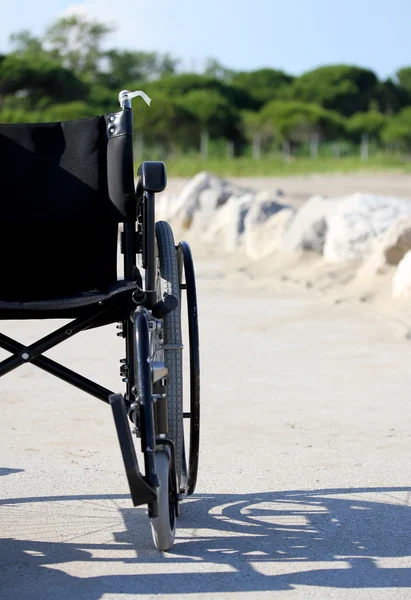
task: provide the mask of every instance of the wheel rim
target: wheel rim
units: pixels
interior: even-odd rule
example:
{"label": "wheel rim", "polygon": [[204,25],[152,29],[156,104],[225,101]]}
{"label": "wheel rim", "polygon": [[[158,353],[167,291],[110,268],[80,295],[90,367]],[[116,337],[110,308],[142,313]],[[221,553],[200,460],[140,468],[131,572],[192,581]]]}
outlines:
{"label": "wheel rim", "polygon": [[[199,447],[200,419],[200,374],[198,320],[197,302],[194,269],[190,247],[186,242],[182,241],[178,247],[178,259],[179,281],[180,289],[185,289],[186,291],[190,364],[190,409],[189,444],[188,453],[184,443],[183,461],[185,478],[185,494],[190,495],[194,492],[196,485],[198,469]],[[183,284],[183,276],[185,279],[185,284]]]}

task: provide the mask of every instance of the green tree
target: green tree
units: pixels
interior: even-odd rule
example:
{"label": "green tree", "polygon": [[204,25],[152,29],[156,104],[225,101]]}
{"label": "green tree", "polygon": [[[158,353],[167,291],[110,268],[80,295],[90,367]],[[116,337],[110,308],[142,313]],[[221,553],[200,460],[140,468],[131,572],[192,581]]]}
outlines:
{"label": "green tree", "polygon": [[8,37],[15,54],[21,55],[25,55],[29,56],[33,58],[44,57],[45,54],[47,54],[43,47],[42,43],[40,39],[32,35],[30,31],[25,30],[12,34]]}
{"label": "green tree", "polygon": [[403,67],[397,71],[396,76],[400,86],[403,88],[411,95],[411,67]]}
{"label": "green tree", "polygon": [[157,95],[149,107],[142,101],[133,103],[133,118],[135,134],[144,136],[144,142],[150,145],[160,144],[167,149],[171,150],[178,146],[182,146],[186,148],[193,147],[193,137],[192,132],[196,125],[196,119],[189,110],[177,101]]}
{"label": "green tree", "polygon": [[259,160],[261,156],[261,152],[262,142],[264,142],[263,133],[264,133],[263,122],[261,112],[253,111],[242,111],[241,115],[242,121],[242,127],[246,140],[252,144],[252,155],[255,160]]}
{"label": "green tree", "polygon": [[206,62],[204,70],[204,75],[211,78],[220,80],[224,81],[228,83],[231,81],[234,74],[234,71],[223,66],[220,62],[213,58],[209,58]]}
{"label": "green tree", "polygon": [[[117,87],[113,88],[109,88],[99,84],[95,85],[90,85],[89,92],[87,98],[89,105],[93,107],[95,114],[104,114],[118,111],[120,108],[118,101],[118,92],[121,90]],[[121,89],[128,89],[126,85]]]}
{"label": "green tree", "polygon": [[354,66],[339,65],[321,67],[305,73],[296,79],[286,91],[285,97],[303,102],[318,104],[324,108],[336,111],[345,116],[350,116],[358,112],[367,111],[374,96],[378,81],[376,76],[372,71]]}
{"label": "green tree", "polygon": [[273,138],[279,142],[287,141],[297,145],[309,141],[313,133],[324,139],[335,139],[343,134],[344,130],[344,120],[336,113],[332,111],[328,111],[317,105],[308,103],[285,101],[273,101],[264,106],[261,112],[261,119],[266,131],[271,131]]}
{"label": "green tree", "polygon": [[158,93],[165,97],[174,98],[178,98],[182,97],[189,92],[196,90],[201,90],[214,91],[218,93],[223,97],[236,109],[242,110],[245,109],[258,109],[258,104],[246,90],[224,82],[218,79],[197,74],[185,73],[177,75],[164,77],[146,86],[149,94],[153,96]]}
{"label": "green tree", "polygon": [[230,137],[239,122],[239,116],[224,96],[213,90],[193,90],[186,94],[181,98],[180,103],[188,109],[196,118],[200,125],[201,129],[207,129],[212,136],[218,137],[222,135]]}
{"label": "green tree", "polygon": [[32,57],[27,54],[20,55],[11,53],[0,63],[0,95],[17,95],[25,99],[25,104],[32,109],[43,99],[48,98],[50,102],[64,102],[84,98],[87,87],[73,73],[46,57]]}
{"label": "green tree", "polygon": [[104,72],[100,74],[99,79],[102,85],[116,90],[125,89],[131,82],[136,83],[146,81],[150,81],[167,75],[174,74],[178,65],[178,60],[174,59],[168,54],[161,55],[155,52],[129,51],[121,51],[113,49],[103,54],[107,63]]}
{"label": "green tree", "polygon": [[411,87],[409,92],[408,90],[400,84],[396,84],[392,79],[387,79],[386,81],[378,82],[375,90],[374,99],[371,104],[370,108],[374,107],[385,114],[389,115],[397,113],[403,108],[411,103]]}
{"label": "green tree", "polygon": [[69,103],[53,104],[45,111],[41,111],[45,121],[58,121],[78,119],[95,116],[96,114],[94,108],[84,101],[74,101]]}
{"label": "green tree", "polygon": [[114,30],[112,26],[77,15],[63,17],[52,24],[46,31],[44,38],[45,44],[49,49],[51,56],[65,67],[74,73],[92,80],[96,79],[100,69],[100,65],[103,55],[102,44],[107,35]]}
{"label": "green tree", "polygon": [[346,126],[347,130],[357,142],[361,141],[362,136],[366,134],[374,139],[379,140],[381,132],[387,122],[387,117],[379,112],[373,110],[362,113],[358,113],[347,119]]}
{"label": "green tree", "polygon": [[290,85],[294,78],[280,70],[266,68],[248,72],[238,72],[233,75],[231,79],[231,83],[247,91],[258,104],[259,108],[270,101],[279,98],[286,87]]}
{"label": "green tree", "polygon": [[199,130],[201,141],[201,152],[204,157],[207,157],[209,135],[215,138],[224,137],[233,140],[238,138],[239,128],[239,115],[226,98],[214,90],[197,89],[189,92],[182,97],[180,102],[195,118],[199,126]]}
{"label": "green tree", "polygon": [[381,134],[382,140],[389,144],[394,144],[403,150],[407,151],[411,150],[411,106],[405,108],[396,115],[389,119]]}

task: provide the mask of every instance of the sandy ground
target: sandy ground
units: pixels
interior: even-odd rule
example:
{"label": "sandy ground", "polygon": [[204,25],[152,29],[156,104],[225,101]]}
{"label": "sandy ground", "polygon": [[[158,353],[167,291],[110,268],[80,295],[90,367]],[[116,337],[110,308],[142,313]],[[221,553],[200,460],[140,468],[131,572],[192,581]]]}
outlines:
{"label": "sandy ground", "polygon": [[[228,272],[221,262],[197,261],[202,352],[202,444],[199,482],[195,496],[184,505],[173,552],[162,555],[153,548],[146,511],[132,508],[109,407],[28,365],[1,379],[2,433],[0,440],[0,598],[6,600],[115,600],[125,598],[284,599],[405,600],[410,597],[411,575],[410,391],[411,387],[410,342],[376,313],[347,303],[332,304],[311,290],[296,289],[288,282],[271,289],[244,271]],[[93,332],[83,333],[49,355],[119,392],[122,388],[117,370],[123,347],[112,326]],[[38,323],[4,323],[4,332],[28,344],[51,327]]]}

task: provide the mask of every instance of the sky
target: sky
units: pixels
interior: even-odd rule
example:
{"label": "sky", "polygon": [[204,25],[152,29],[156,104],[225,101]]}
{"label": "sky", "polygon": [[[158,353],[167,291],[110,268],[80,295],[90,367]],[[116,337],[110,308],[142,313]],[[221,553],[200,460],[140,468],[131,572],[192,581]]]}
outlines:
{"label": "sky", "polygon": [[232,0],[91,0],[72,2],[64,0],[0,0],[0,52],[10,51],[8,40],[10,34],[26,29],[39,36],[49,24],[64,14],[81,13],[98,20],[116,25],[117,29],[106,42],[109,47],[123,49],[167,52],[182,60],[182,67],[186,70],[200,71],[208,58],[215,58],[226,67],[238,70],[251,70],[265,67],[278,68],[295,75],[326,64],[346,63],[371,68],[381,78],[393,76],[398,69],[411,64],[411,0]]}

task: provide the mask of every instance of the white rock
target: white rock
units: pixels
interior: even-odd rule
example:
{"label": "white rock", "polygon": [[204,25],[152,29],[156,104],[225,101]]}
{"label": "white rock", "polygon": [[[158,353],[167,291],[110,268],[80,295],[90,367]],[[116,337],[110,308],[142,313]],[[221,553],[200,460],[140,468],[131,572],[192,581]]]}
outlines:
{"label": "white rock", "polygon": [[339,262],[363,258],[369,256],[375,247],[375,239],[384,234],[396,220],[404,216],[411,215],[411,202],[404,199],[371,195],[358,193],[339,200],[334,214],[330,214],[327,219],[327,230],[323,253],[326,259],[333,262]]}
{"label": "white rock", "polygon": [[240,196],[231,196],[228,200],[222,207],[215,211],[215,215],[204,234],[204,240],[208,243],[218,245],[224,251],[228,253],[232,253],[239,247],[245,228],[245,218],[253,202],[254,197],[252,193],[248,193]]}
{"label": "white rock", "polygon": [[393,223],[381,240],[380,247],[385,260],[386,264],[391,265],[398,265],[407,252],[411,249],[411,216],[407,216],[400,218]]}
{"label": "white rock", "polygon": [[253,260],[259,260],[269,255],[273,252],[281,248],[284,231],[295,211],[292,208],[280,203],[268,193],[257,194],[248,211],[244,221],[245,228],[244,235],[244,242],[245,254]]}
{"label": "white rock", "polygon": [[301,207],[290,222],[284,233],[282,245],[282,249],[287,252],[292,252],[304,250],[311,250],[316,252],[322,254],[328,230],[328,222],[331,215],[335,213],[338,205],[341,200],[337,198],[328,199],[322,196],[313,196]]}
{"label": "white rock", "polygon": [[204,190],[199,193],[197,205],[193,209],[195,208],[188,217],[191,221],[190,228],[200,233],[205,231],[208,228],[211,221],[214,218],[217,208],[226,202],[222,202],[222,194],[221,190],[210,188]]}
{"label": "white rock", "polygon": [[391,225],[383,235],[375,238],[369,256],[366,256],[359,267],[358,274],[358,278],[368,278],[368,277],[386,273],[392,266],[398,265],[400,261],[408,250],[411,250],[411,216],[401,217],[392,223]]}
{"label": "white rock", "polygon": [[394,276],[393,279],[392,298],[396,299],[407,299],[411,297],[411,251],[408,251],[399,263]]}
{"label": "white rock", "polygon": [[232,184],[212,174],[205,172],[201,172],[196,175],[186,184],[181,193],[174,202],[172,218],[179,218],[183,220],[187,220],[192,219],[194,215],[200,208],[200,198],[205,190],[212,190],[217,196],[217,206],[224,204],[236,189]]}

